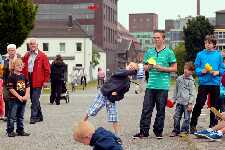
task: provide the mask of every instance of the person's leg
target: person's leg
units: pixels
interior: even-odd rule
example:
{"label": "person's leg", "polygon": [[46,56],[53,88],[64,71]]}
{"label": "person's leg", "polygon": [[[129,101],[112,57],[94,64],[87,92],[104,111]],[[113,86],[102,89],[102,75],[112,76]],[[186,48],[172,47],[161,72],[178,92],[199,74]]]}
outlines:
{"label": "person's leg", "polygon": [[150,127],[152,114],[155,104],[155,95],[153,91],[154,90],[146,89],[144,99],[142,111],[140,122],[140,133],[147,135],[149,135],[149,131]]}
{"label": "person's leg", "polygon": [[115,103],[111,103],[111,102],[107,100],[106,102],[107,118],[108,122],[112,122],[112,126],[114,131],[116,135],[119,135],[120,131],[119,130],[118,115],[117,107],[116,105],[116,101]]}
{"label": "person's leg", "polygon": [[14,100],[9,100],[8,103],[9,101],[8,105],[9,103],[8,116],[7,123],[7,127],[6,131],[7,131],[9,137],[10,137],[14,137],[15,135],[16,134],[12,135],[14,134],[11,135],[13,136],[9,135],[14,132],[14,121],[16,120],[17,106],[16,101]]}
{"label": "person's leg", "polygon": [[55,82],[56,81],[51,81],[51,89],[50,102],[52,105],[54,103],[56,98],[56,94],[54,93],[56,93],[56,89],[57,85]]}
{"label": "person's leg", "polygon": [[114,131],[117,136],[120,136],[120,126],[118,122],[113,122],[112,126]]}
{"label": "person's leg", "polygon": [[18,136],[29,136],[30,134],[25,132],[24,129],[24,121],[23,123],[24,119],[24,115],[25,109],[26,104],[24,103],[22,103],[18,102],[18,108],[16,117],[17,121],[17,128],[16,133],[17,131]]}
{"label": "person's leg", "polygon": [[94,102],[92,103],[87,111],[87,113],[84,119],[85,120],[87,120],[89,116],[96,116],[97,114],[102,108],[103,107],[106,105],[106,97],[104,96],[99,92],[95,98]]}
{"label": "person's leg", "polygon": [[56,105],[60,105],[60,100],[62,92],[63,80],[58,80],[56,81],[57,85],[55,91],[56,97],[55,101],[56,99]]}
{"label": "person's leg", "polygon": [[5,118],[9,117],[8,116],[9,104],[9,92],[7,88],[8,87],[4,85],[3,88],[3,97],[5,104]]}
{"label": "person's leg", "polygon": [[40,121],[40,119],[43,120],[43,118],[41,110],[40,102],[39,100],[41,92],[41,88],[34,88],[32,89],[31,102],[31,112],[30,123],[33,124],[36,122]]}
{"label": "person's leg", "polygon": [[200,116],[201,112],[201,110],[205,104],[207,98],[208,92],[207,87],[202,85],[201,84],[198,88],[198,92],[196,100],[196,104],[194,106],[191,119],[190,125],[191,131],[189,132],[194,133],[196,130],[197,123],[198,121],[198,117]]}
{"label": "person's leg", "polygon": [[[217,110],[222,107],[221,104],[217,105],[216,104],[216,103],[219,104],[215,101],[218,101],[220,94],[220,87],[218,86],[210,86],[208,92],[209,90],[210,96],[210,101],[211,107],[215,107]],[[209,127],[212,127],[216,125],[218,121],[215,116],[213,112],[210,111],[210,123]]]}
{"label": "person's leg", "polygon": [[212,129],[215,131],[220,130],[224,128],[225,128],[225,121],[223,120],[224,121],[219,121],[217,125],[215,125]]}
{"label": "person's leg", "polygon": [[172,132],[172,133],[176,133],[173,135],[177,134],[176,135],[180,133],[180,121],[183,113],[183,109],[181,104],[177,104],[175,109],[175,113],[173,118],[174,120],[174,128]]}
{"label": "person's leg", "polygon": [[189,133],[190,119],[191,111],[190,113],[187,109],[188,105],[182,105],[183,107],[184,113],[183,124],[182,122],[181,132]]}
{"label": "person's leg", "polygon": [[155,133],[156,137],[162,137],[163,130],[164,126],[165,114],[165,109],[168,97],[168,90],[155,90],[157,91],[156,98],[156,109],[157,111],[154,124],[153,127],[153,132]]}

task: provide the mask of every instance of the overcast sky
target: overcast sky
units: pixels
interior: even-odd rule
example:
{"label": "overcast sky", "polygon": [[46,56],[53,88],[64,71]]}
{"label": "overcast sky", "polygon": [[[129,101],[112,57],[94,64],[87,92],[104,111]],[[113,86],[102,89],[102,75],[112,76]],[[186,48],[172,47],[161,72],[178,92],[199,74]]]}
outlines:
{"label": "overcast sky", "polygon": [[[128,29],[129,25],[128,26],[129,15],[127,14],[138,13],[154,13],[158,14],[158,23],[159,29],[164,29],[165,25],[164,26],[165,19],[176,19],[179,14],[182,18],[188,16],[196,16],[196,10],[197,0],[118,0],[118,21]],[[225,10],[225,0],[201,0],[201,4],[200,8],[201,8],[200,14],[205,16],[208,17],[215,17],[215,11],[221,10]]]}

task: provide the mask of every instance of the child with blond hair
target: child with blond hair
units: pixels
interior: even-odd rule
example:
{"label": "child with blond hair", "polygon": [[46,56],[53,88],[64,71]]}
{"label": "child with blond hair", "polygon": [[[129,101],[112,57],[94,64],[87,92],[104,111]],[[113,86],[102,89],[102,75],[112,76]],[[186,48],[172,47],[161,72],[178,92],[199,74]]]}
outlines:
{"label": "child with blond hair", "polygon": [[[24,116],[25,108],[28,97],[30,90],[30,85],[28,81],[25,77],[21,72],[23,67],[23,63],[21,59],[19,58],[18,58],[14,60],[12,64],[12,70],[9,76],[7,86],[8,86],[9,94],[9,110],[7,122],[7,133],[8,137],[23,136],[29,136],[30,134],[25,132],[24,129],[24,125],[23,120],[24,122]],[[14,123],[16,119],[16,121],[17,126],[16,133],[14,131]]]}
{"label": "child with blond hair", "polygon": [[73,136],[74,140],[84,144],[87,145],[89,145],[93,147],[93,150],[121,150],[123,149],[119,138],[112,133],[113,132],[108,131],[101,127],[95,129],[93,125],[87,121],[80,121],[77,126],[76,124],[73,134]]}

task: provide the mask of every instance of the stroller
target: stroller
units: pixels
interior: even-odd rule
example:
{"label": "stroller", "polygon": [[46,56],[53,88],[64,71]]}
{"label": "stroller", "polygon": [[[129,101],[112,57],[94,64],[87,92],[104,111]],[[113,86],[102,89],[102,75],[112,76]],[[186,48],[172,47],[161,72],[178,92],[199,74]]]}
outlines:
{"label": "stroller", "polygon": [[60,99],[62,99],[66,101],[66,103],[69,103],[70,102],[69,97],[69,91],[68,91],[66,86],[66,82],[64,82],[63,86],[62,84],[63,88],[62,86],[62,92],[60,96]]}

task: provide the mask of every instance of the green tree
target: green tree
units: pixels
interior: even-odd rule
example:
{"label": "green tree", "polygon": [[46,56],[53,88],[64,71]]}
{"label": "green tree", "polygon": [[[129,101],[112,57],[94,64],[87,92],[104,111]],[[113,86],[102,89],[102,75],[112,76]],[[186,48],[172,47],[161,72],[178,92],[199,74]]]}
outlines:
{"label": "green tree", "polygon": [[98,50],[94,48],[93,47],[92,54],[92,63],[91,61],[93,68],[99,64],[100,55]]}
{"label": "green tree", "polygon": [[193,20],[188,20],[187,27],[184,27],[184,34],[185,46],[187,54],[186,60],[191,60],[192,62],[195,58],[197,53],[198,52],[204,48],[204,39],[207,34],[213,34],[214,30],[214,27],[209,23],[208,19],[203,16],[196,16],[198,17],[191,19]]}
{"label": "green tree", "polygon": [[37,10],[37,5],[33,4],[32,0],[1,0],[0,3],[0,53],[5,55],[6,51],[7,44],[12,43],[13,43],[17,45],[17,47],[21,46],[28,35],[33,28],[34,23]]}
{"label": "green tree", "polygon": [[178,66],[177,67],[177,74],[179,75],[183,74],[183,69],[185,61],[186,55],[186,51],[185,46],[183,42],[181,42],[175,47],[174,51],[176,56]]}

